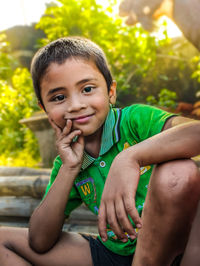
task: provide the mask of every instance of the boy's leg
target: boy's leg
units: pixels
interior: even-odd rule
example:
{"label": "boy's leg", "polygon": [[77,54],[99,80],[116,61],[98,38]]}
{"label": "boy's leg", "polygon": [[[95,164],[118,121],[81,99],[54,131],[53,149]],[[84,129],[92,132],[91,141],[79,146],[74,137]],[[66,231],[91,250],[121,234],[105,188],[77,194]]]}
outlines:
{"label": "boy's leg", "polygon": [[132,266],[169,266],[177,255],[184,252],[188,239],[191,228],[191,225],[196,212],[200,194],[200,171],[192,160],[177,160],[161,164],[156,166],[152,174],[142,216],[142,228],[139,232],[136,251]]}
{"label": "boy's leg", "polygon": [[43,254],[39,254],[34,252],[29,246],[28,241],[28,229],[10,228],[0,228],[0,266],[9,266],[13,265],[18,266],[28,266],[32,265],[39,266],[58,266],[62,265],[71,266],[79,266],[77,265],[91,266],[93,265],[91,255],[90,249],[89,242],[80,235],[75,233],[62,233],[60,239],[53,248],[49,251]]}
{"label": "boy's leg", "polygon": [[200,223],[200,204],[199,202],[197,213],[194,220],[191,231],[189,239],[185,250],[184,255],[181,262],[181,266],[186,266],[190,265],[195,266],[199,266],[200,264]]}

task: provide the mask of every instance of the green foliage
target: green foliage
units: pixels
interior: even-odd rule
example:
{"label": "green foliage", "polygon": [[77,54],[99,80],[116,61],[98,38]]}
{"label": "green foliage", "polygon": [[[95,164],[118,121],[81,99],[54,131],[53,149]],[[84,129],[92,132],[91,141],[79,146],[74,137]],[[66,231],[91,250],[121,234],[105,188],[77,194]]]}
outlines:
{"label": "green foliage", "polygon": [[161,106],[159,107],[175,108],[176,106],[176,101],[177,97],[176,93],[165,88],[163,88],[158,95],[158,99],[156,99],[156,97],[151,95],[146,98],[146,100],[147,104]]}
{"label": "green foliage", "polygon": [[33,166],[39,159],[38,145],[32,132],[23,125],[19,123],[20,119],[28,117],[36,110],[38,109],[33,90],[32,83],[29,71],[26,69],[16,68],[17,64],[16,60],[10,55],[10,46],[6,39],[6,35],[0,35],[0,111],[1,109],[0,116],[0,165],[30,166]]}
{"label": "green foliage", "polygon": [[197,80],[200,84],[200,56],[197,56],[193,57],[192,61],[195,63],[196,67],[196,68],[192,74],[192,76],[191,77],[195,79],[197,79]]}
{"label": "green foliage", "polygon": [[157,105],[157,102],[159,101],[157,101],[155,96],[151,95],[149,95],[146,99],[146,103],[150,105]]}
{"label": "green foliage", "polygon": [[0,81],[0,99],[1,97],[0,106],[1,111],[0,116],[0,133],[1,143],[0,152],[2,152],[4,146],[9,150],[14,150],[14,148],[22,148],[24,143],[23,136],[25,136],[25,130],[19,123],[20,119],[28,117],[32,114],[34,110],[37,110],[36,100],[34,95],[30,75],[27,69],[23,69],[17,68],[14,72],[12,79],[12,83],[11,85],[4,81]]}
{"label": "green foliage", "polygon": [[[11,85],[6,81],[0,80],[0,107],[1,111],[0,116],[0,155],[1,153],[0,161],[6,163],[5,157],[8,159],[7,163],[11,162],[20,163],[21,166],[31,166],[35,161],[39,159],[38,146],[35,138],[32,132],[23,125],[19,123],[20,119],[30,116],[34,111],[38,109],[33,91],[31,79],[30,75],[27,69],[23,69],[17,68],[13,73]],[[25,158],[20,161],[19,158]]]}
{"label": "green foliage", "polygon": [[[195,68],[194,71],[191,76],[191,78],[197,80],[198,84],[200,84],[200,56],[195,56],[192,58],[192,62],[195,64]],[[196,97],[199,98],[200,98],[200,85],[196,93]]]}
{"label": "green foliage", "polygon": [[170,43],[158,49],[155,64],[152,68],[150,68],[146,76],[142,81],[139,89],[140,93],[141,101],[144,101],[148,95],[152,95],[156,98],[162,88],[166,88],[169,90],[176,92],[177,98],[177,102],[181,101],[193,103],[197,100],[195,95],[198,90],[199,86],[198,81],[191,79],[191,75],[195,68],[195,64],[191,62],[191,58],[190,54],[192,54],[194,48],[188,42],[185,48],[185,41],[181,39],[178,41],[174,40]]}
{"label": "green foliage", "polygon": [[[47,36],[48,39],[47,42],[51,41],[63,36],[74,35],[84,36],[91,39],[96,42],[103,44],[105,39],[109,38],[111,41],[111,34],[108,36],[106,36],[110,29],[114,29],[116,27],[112,27],[115,23],[114,19],[111,17],[112,7],[106,14],[102,7],[102,6],[97,4],[95,0],[86,0],[88,1],[80,0],[79,1],[73,0],[59,0],[57,6],[50,6],[46,9],[45,14],[40,20],[37,27],[43,30]],[[117,29],[111,33],[115,34]],[[104,35],[104,39],[102,39],[102,35]]]}
{"label": "green foliage", "polygon": [[9,80],[12,74],[13,69],[17,66],[17,63],[13,56],[10,55],[10,44],[6,41],[6,37],[5,34],[0,34],[0,80]]}
{"label": "green foliage", "polygon": [[12,166],[27,167],[37,167],[38,165],[39,157],[35,158],[29,152],[29,150],[24,149],[23,151],[19,150],[17,150],[13,153],[5,153],[1,155],[0,156],[0,165],[3,166],[7,166],[14,167]]}

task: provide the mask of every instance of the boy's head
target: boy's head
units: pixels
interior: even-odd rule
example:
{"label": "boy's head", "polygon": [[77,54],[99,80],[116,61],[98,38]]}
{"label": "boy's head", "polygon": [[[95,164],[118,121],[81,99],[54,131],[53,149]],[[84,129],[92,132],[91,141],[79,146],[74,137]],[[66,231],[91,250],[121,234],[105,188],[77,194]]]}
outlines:
{"label": "boy's head", "polygon": [[41,97],[41,81],[47,71],[49,67],[52,63],[63,64],[67,59],[74,58],[78,58],[90,61],[94,63],[105,79],[107,86],[109,92],[112,82],[112,78],[111,73],[108,67],[105,55],[101,48],[91,41],[87,39],[79,37],[64,37],[66,38],[61,38],[54,41],[39,50],[35,55],[32,61],[31,67],[31,71],[35,92],[40,104],[44,107],[43,101]]}
{"label": "boy's head", "polygon": [[38,51],[33,59],[31,70],[35,91],[40,103],[43,107],[48,115],[49,119],[60,129],[64,129],[68,120],[72,120],[72,130],[76,129],[81,130],[83,136],[101,136],[97,133],[100,132],[110,109],[110,104],[114,104],[116,99],[116,82],[113,82],[110,72],[107,66],[105,55],[99,47],[90,41],[86,39],[75,37],[69,37],[56,40]]}

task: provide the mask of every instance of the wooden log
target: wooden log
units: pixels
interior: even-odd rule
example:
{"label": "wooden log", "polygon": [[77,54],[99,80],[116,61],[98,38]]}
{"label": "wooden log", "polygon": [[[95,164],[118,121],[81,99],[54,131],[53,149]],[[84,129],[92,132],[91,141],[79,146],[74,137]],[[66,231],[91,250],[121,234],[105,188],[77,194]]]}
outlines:
{"label": "wooden log", "polygon": [[26,217],[30,217],[30,216],[36,207],[39,205],[40,201],[39,199],[34,199],[30,197],[19,197],[21,198],[15,197],[0,197],[0,216],[9,216]]}
{"label": "wooden log", "polygon": [[93,214],[83,203],[82,205],[73,211],[72,212],[70,215],[70,216],[67,220],[68,223],[77,223],[77,224],[81,222],[85,222],[89,221],[92,222],[96,222],[98,218],[97,215]]}
{"label": "wooden log", "polygon": [[41,199],[44,193],[49,180],[49,176],[42,175],[40,176],[0,176],[0,196],[28,196]]}
{"label": "wooden log", "polygon": [[0,176],[22,176],[42,175],[46,175],[50,176],[51,170],[52,169],[39,169],[24,167],[10,167],[0,166]]}
{"label": "wooden log", "polygon": [[[86,233],[98,234],[98,232],[97,223],[89,221],[79,221],[77,224],[76,220],[74,223],[67,220],[65,220],[63,227],[63,231],[67,232]],[[7,226],[11,227],[26,228],[29,226],[29,216],[28,218],[24,217],[4,217],[6,216],[2,217],[0,215],[0,227],[4,226],[9,227]]]}
{"label": "wooden log", "polygon": [[[27,217],[29,218],[36,207],[40,204],[41,200],[37,199],[34,199],[30,197],[0,197],[0,217]],[[97,220],[97,216],[92,213],[85,205],[81,205],[81,206],[73,211],[70,216],[67,220],[68,223],[80,223],[81,221],[85,222],[90,221],[93,225]]]}

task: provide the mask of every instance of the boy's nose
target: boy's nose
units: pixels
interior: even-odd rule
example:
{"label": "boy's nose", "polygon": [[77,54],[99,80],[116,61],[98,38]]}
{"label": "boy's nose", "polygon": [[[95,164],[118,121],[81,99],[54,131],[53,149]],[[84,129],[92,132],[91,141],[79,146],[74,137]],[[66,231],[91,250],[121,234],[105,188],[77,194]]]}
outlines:
{"label": "boy's nose", "polygon": [[70,99],[70,102],[68,102],[67,109],[68,112],[76,112],[80,110],[81,109],[86,108],[86,106],[87,106],[85,102],[81,101],[82,100],[77,97],[73,97],[75,98]]}

